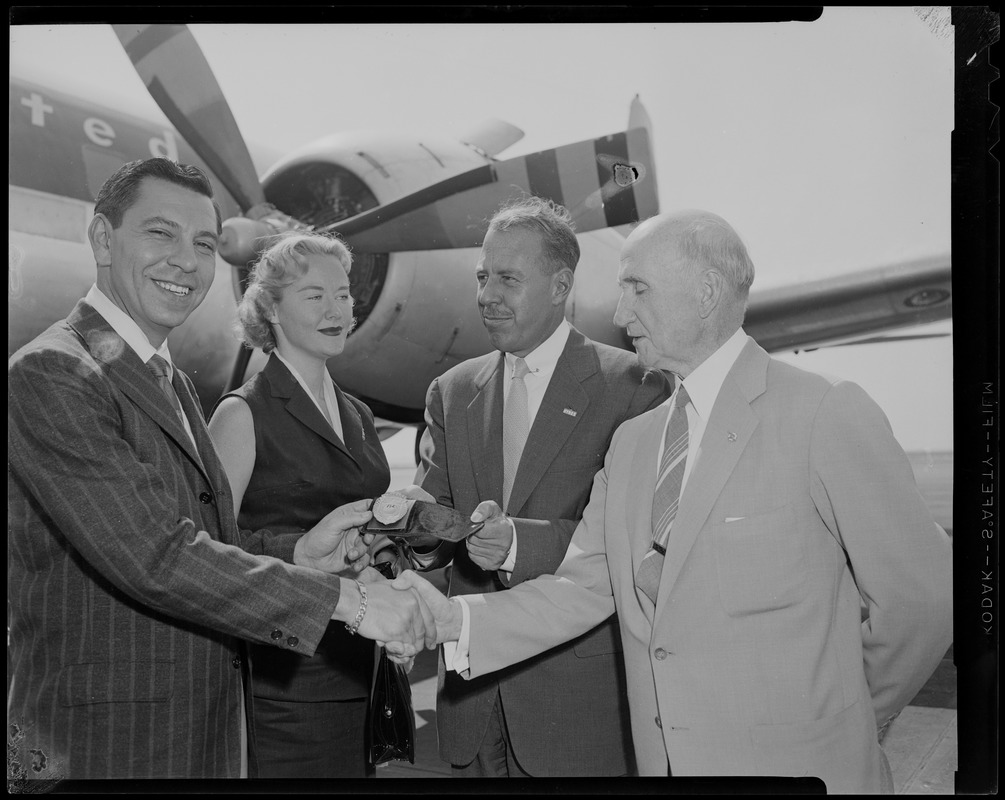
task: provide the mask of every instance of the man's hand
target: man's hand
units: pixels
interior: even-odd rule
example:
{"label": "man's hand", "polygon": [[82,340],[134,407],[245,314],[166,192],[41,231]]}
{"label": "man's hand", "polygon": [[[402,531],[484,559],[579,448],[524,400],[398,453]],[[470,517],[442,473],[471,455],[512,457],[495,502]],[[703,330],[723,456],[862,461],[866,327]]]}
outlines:
{"label": "man's hand", "polygon": [[467,538],[467,551],[471,561],[484,570],[498,570],[507,558],[513,543],[513,524],[503,513],[501,509],[495,501],[485,501],[480,503],[470,517],[472,522],[484,521],[483,527]]}
{"label": "man's hand", "polygon": [[[388,649],[389,655],[394,654],[400,662],[420,652],[427,638],[423,615],[417,595],[406,588],[395,588],[393,583],[386,581],[366,584],[367,601],[365,610],[357,631],[359,635],[376,641],[382,645],[389,642],[394,643],[394,647]],[[332,619],[353,625],[361,607],[361,593],[354,579],[342,579],[339,599]]]}
{"label": "man's hand", "polygon": [[370,519],[372,515],[369,509],[372,501],[364,499],[337,508],[324,517],[320,522],[297,541],[294,552],[294,564],[309,567],[330,573],[340,573],[349,570],[355,573],[361,572],[370,563],[367,548],[357,529]]}
{"label": "man's hand", "polygon": [[[420,609],[423,616],[426,633],[425,641],[428,648],[433,649],[438,644],[448,641],[455,641],[460,637],[462,621],[462,612],[458,604],[448,599],[427,580],[414,571],[406,570],[391,583],[395,588],[412,590],[420,601]],[[389,644],[388,653],[392,651]]]}

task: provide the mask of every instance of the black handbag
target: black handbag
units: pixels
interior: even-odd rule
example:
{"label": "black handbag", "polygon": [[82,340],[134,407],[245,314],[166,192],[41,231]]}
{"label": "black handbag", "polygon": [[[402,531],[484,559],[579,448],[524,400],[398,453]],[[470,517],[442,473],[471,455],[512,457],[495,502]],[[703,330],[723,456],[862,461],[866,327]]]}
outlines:
{"label": "black handbag", "polygon": [[[390,660],[384,648],[378,647],[369,701],[366,750],[369,763],[375,766],[393,760],[407,761],[414,764],[415,722],[409,679],[404,667]],[[394,577],[390,564],[383,563],[373,565],[389,579]]]}

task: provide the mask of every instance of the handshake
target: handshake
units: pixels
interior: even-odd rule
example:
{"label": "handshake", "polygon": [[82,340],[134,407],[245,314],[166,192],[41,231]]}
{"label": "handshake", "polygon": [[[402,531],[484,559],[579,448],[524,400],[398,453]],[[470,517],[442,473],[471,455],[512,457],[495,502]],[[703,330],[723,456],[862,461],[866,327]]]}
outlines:
{"label": "handshake", "polygon": [[[366,612],[359,626],[359,633],[380,643],[385,649],[390,659],[398,663],[408,663],[424,646],[431,649],[442,643],[459,640],[464,615],[459,602],[447,598],[432,584],[414,571],[406,569],[393,580],[385,580],[371,567],[359,574],[368,587],[368,606],[374,614],[368,623]],[[466,539],[467,552],[472,561],[486,571],[498,569],[505,561],[513,542],[513,526],[494,501],[480,503],[471,516],[472,528]]]}
{"label": "handshake", "polygon": [[[458,603],[450,600],[428,581],[414,571],[406,570],[392,581],[369,575],[370,569],[362,577],[365,583],[366,604],[359,607],[363,615],[358,624],[358,633],[381,644],[393,662],[406,663],[425,647],[432,649],[441,642],[457,640],[461,632],[462,613]],[[344,594],[355,594],[352,590],[359,587],[348,588],[343,581]],[[351,608],[355,598],[346,597],[347,608]]]}
{"label": "handshake", "polygon": [[[373,517],[370,500],[361,500],[337,508],[297,542],[293,563],[344,576],[340,596],[333,618],[344,622],[349,629],[384,646],[389,657],[399,663],[406,663],[424,647],[433,648],[438,644],[459,639],[463,617],[459,603],[448,599],[428,581],[412,570],[405,569],[392,581],[369,565],[391,556],[393,548],[379,549],[390,543],[385,536],[367,532],[368,524]],[[484,570],[497,570],[505,561],[513,542],[513,525],[494,501],[480,503],[471,516],[471,524],[452,523],[453,532],[436,534],[450,540],[465,538],[469,558]],[[392,494],[430,504],[432,510],[449,511],[434,505],[434,499],[416,485]],[[435,516],[424,521],[437,526]]]}

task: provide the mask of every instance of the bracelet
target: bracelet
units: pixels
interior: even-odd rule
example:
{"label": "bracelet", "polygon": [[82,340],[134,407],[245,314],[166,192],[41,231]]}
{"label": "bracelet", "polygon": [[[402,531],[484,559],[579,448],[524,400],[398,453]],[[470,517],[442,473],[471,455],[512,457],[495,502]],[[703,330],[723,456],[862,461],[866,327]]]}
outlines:
{"label": "bracelet", "polygon": [[351,635],[355,635],[358,631],[360,625],[365,615],[367,604],[367,592],[364,584],[360,580],[355,580],[360,592],[360,606],[355,619],[352,624],[346,623],[345,627]]}

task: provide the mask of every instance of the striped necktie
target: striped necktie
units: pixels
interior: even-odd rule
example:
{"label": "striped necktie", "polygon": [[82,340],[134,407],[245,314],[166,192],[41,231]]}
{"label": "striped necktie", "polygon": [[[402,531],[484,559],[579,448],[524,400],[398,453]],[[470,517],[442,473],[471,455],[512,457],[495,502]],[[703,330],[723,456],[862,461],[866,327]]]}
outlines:
{"label": "striped necktie", "polygon": [[146,363],[147,368],[156,379],[160,389],[165,395],[178,417],[180,422],[184,425],[183,410],[179,399],[170,379],[170,372],[169,365],[163,357],[155,354]]}
{"label": "striped necktie", "polygon": [[504,473],[503,496],[503,510],[507,511],[515,476],[529,432],[529,423],[527,390],[524,378],[529,369],[524,359],[517,357],[514,364],[514,369],[510,387],[504,403],[503,436],[503,457]]}
{"label": "striped necktie", "polygon": [[663,453],[660,463],[652,509],[652,522],[653,538],[652,547],[642,560],[636,575],[636,584],[655,603],[669,535],[678,509],[688,449],[689,437],[686,407],[690,399],[682,383],[677,393],[675,405],[668,424]]}

